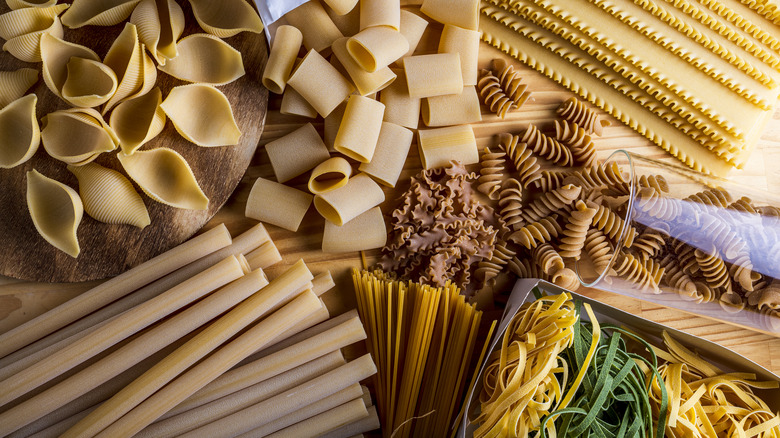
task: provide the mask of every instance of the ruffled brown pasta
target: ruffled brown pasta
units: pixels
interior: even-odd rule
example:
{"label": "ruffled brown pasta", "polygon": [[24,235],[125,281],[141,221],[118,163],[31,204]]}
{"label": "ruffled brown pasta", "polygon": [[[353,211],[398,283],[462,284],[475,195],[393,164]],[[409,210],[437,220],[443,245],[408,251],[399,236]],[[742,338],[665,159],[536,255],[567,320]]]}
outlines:
{"label": "ruffled brown pasta", "polygon": [[536,154],[556,164],[563,166],[573,166],[574,162],[571,150],[561,142],[541,132],[535,125],[531,124],[524,132],[519,141],[527,144],[530,149]]}
{"label": "ruffled brown pasta", "polygon": [[600,136],[603,131],[603,127],[610,126],[611,123],[593,110],[589,108],[581,101],[575,97],[571,97],[562,103],[556,111],[559,116],[582,127],[586,132]]}
{"label": "ruffled brown pasta", "polygon": [[481,155],[480,164],[480,175],[478,182],[477,190],[484,194],[493,200],[497,200],[499,196],[499,192],[504,175],[505,169],[505,161],[506,153],[502,151],[493,152],[489,147],[486,147]]}
{"label": "ruffled brown pasta", "polygon": [[523,187],[527,187],[541,177],[540,172],[541,167],[537,159],[525,143],[520,142],[519,136],[515,136],[507,133],[499,134],[499,145],[505,152],[508,158],[513,164],[518,173],[519,178],[523,185]]}
{"label": "ruffled brown pasta", "polygon": [[529,204],[523,211],[523,219],[528,222],[532,222],[537,221],[546,216],[559,210],[565,206],[573,204],[580,194],[582,190],[579,186],[569,184],[556,189],[543,193],[540,197]]}
{"label": "ruffled brown pasta", "polygon": [[595,143],[591,137],[585,130],[575,123],[567,120],[555,120],[555,139],[566,145],[571,151],[575,162],[580,165],[589,167],[595,165],[597,162]]}

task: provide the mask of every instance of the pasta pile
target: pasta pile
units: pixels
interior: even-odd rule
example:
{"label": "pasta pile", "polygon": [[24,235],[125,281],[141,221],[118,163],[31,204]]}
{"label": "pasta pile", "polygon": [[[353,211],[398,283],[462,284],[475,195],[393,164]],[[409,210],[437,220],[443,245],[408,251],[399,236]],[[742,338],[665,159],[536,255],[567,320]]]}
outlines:
{"label": "pasta pile", "polygon": [[[176,151],[162,147],[139,149],[151,144],[169,119],[183,138],[196,145],[205,147],[236,145],[241,135],[228,100],[216,86],[235,81],[245,74],[241,54],[221,39],[246,31],[258,33],[264,28],[254,9],[243,0],[227,1],[216,11],[209,2],[190,0],[195,18],[206,33],[194,34],[180,40],[185,24],[184,12],[176,2],[167,0],[138,0],[115,2],[76,0],[72,3],[9,1],[12,10],[0,16],[0,38],[5,39],[4,49],[23,62],[42,62],[42,76],[49,90],[71,107],[46,114],[39,125],[36,114],[37,97],[33,94],[23,95],[37,80],[37,71],[25,69],[1,74],[0,125],[4,147],[0,153],[0,168],[10,168],[24,164],[34,155],[41,144],[50,156],[66,164],[79,180],[79,193],[62,183],[32,170],[28,172],[27,202],[34,226],[45,240],[74,258],[81,252],[76,233],[84,212],[100,222],[130,225],[143,228],[151,223],[144,202],[132,186],[131,179],[153,200],[177,208],[205,210],[209,203],[186,160]],[[84,26],[115,26],[130,18],[102,60],[91,48],[63,40],[63,25],[75,30]],[[192,84],[176,87],[163,99],[160,89],[156,88],[157,66],[165,73]],[[125,174],[111,170],[94,162],[99,156],[121,149],[116,156]]]}
{"label": "pasta pile", "polygon": [[477,86],[481,98],[490,111],[503,119],[509,111],[516,110],[520,108],[530,97],[530,92],[526,91],[528,86],[520,81],[522,80],[514,71],[514,67],[501,59],[496,59],[492,61],[492,70],[484,69],[480,71],[481,78],[478,80]]}

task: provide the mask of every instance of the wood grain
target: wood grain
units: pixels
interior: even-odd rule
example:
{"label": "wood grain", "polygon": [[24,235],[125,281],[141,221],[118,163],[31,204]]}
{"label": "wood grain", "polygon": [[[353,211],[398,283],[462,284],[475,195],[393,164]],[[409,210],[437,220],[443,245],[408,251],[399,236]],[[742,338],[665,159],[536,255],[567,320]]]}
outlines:
{"label": "wood grain", "polygon": [[[26,187],[26,172],[33,169],[75,188],[78,180],[61,163],[48,156],[42,146],[30,161],[13,169],[0,169],[0,203],[4,210],[0,224],[0,274],[20,279],[50,282],[72,282],[94,280],[115,276],[182,242],[194,234],[221,208],[241,179],[254,153],[263,129],[269,91],[261,86],[260,75],[267,59],[265,35],[244,32],[225,41],[242,53],[247,74],[235,82],[219,87],[229,100],[242,135],[238,146],[203,148],[190,143],[180,136],[169,120],[162,133],[142,149],[167,147],[178,151],[189,163],[201,187],[210,200],[209,209],[201,211],[177,209],[154,201],[146,195],[142,195],[153,223],[142,230],[126,225],[110,225],[97,222],[86,214],[78,230],[78,236],[82,251],[78,258],[74,259],[55,248],[38,235],[28,213],[25,199]],[[65,28],[65,40],[91,47],[102,59],[125,23],[110,27],[90,26],[73,30]],[[40,78],[32,90],[39,97],[37,111],[39,119],[51,111],[68,108],[68,104],[54,95]],[[6,52],[0,55],[0,70],[11,70],[23,67],[40,68],[41,64],[23,63]],[[180,0],[187,22],[185,35],[202,31],[193,17],[189,2]],[[158,71],[158,85],[165,96],[174,87],[185,83]],[[120,171],[121,166],[113,153],[102,154],[95,162]],[[0,1],[0,14],[9,10],[5,3]]]}

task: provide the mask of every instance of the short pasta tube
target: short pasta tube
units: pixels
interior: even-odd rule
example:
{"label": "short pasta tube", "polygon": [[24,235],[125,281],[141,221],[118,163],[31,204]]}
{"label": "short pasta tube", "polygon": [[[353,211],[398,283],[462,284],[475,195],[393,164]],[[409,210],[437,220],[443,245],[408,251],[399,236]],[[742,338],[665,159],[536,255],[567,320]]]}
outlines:
{"label": "short pasta tube", "polygon": [[289,87],[284,90],[280,107],[280,113],[287,115],[295,115],[310,118],[316,118],[318,114],[315,108],[310,105],[300,94],[291,87]]}
{"label": "short pasta tube", "polygon": [[368,72],[361,67],[352,57],[347,50],[347,44],[348,38],[343,38],[336,41],[332,46],[333,53],[344,68],[356,86],[360,94],[364,96],[378,91],[388,86],[396,79],[396,75],[390,68],[386,66],[374,72]]}
{"label": "short pasta tube", "polygon": [[400,0],[360,0],[360,29],[362,30],[370,27],[379,26],[386,26],[395,30],[399,30],[400,26]]}
{"label": "short pasta tube", "polygon": [[393,70],[397,75],[397,79],[391,84],[380,92],[380,100],[385,106],[384,121],[392,123],[412,129],[417,129],[420,116],[421,97],[410,97],[406,79],[403,69]]}
{"label": "short pasta tube", "polygon": [[336,225],[341,226],[384,201],[385,197],[382,189],[371,177],[364,173],[360,173],[349,180],[347,184],[340,188],[315,196],[314,201],[315,208],[325,219]]}
{"label": "short pasta tube", "polygon": [[282,25],[277,28],[271,47],[270,53],[263,73],[262,82],[265,87],[275,94],[282,94],[293,69],[297,56],[301,46],[303,37],[301,31],[292,26],[286,25]]}
{"label": "short pasta tube", "polygon": [[387,234],[386,227],[380,207],[369,208],[369,210],[342,226],[338,226],[326,220],[323,234],[322,249],[324,253],[352,252],[380,248],[384,246],[387,240]]}
{"label": "short pasta tube", "polygon": [[310,122],[282,137],[266,144],[265,148],[278,182],[283,183],[313,168],[330,157],[328,150],[318,133]]}
{"label": "short pasta tube", "polygon": [[349,99],[337,134],[334,143],[335,150],[351,158],[363,163],[370,162],[374,154],[382,123],[385,105],[375,100],[357,95],[352,95]]}
{"label": "short pasta tube", "polygon": [[343,36],[323,7],[318,0],[312,0],[304,3],[300,6],[287,13],[284,17],[289,24],[301,31],[302,35],[302,43],[307,50],[314,50],[320,52],[330,47],[334,41]]}
{"label": "short pasta tube", "polygon": [[334,67],[321,55],[316,51],[312,49],[306,55],[288,80],[288,84],[298,92],[321,116],[326,117],[355,90],[354,86]]}
{"label": "short pasta tube", "polygon": [[424,99],[421,109],[423,120],[426,126],[436,127],[463,124],[468,124],[481,121],[481,113],[479,97],[474,86],[467,86],[458,94],[435,96]]}
{"label": "short pasta tube", "polygon": [[438,49],[439,53],[458,53],[460,58],[461,73],[463,77],[464,86],[472,86],[477,84],[478,78],[478,61],[479,47],[481,32],[474,30],[465,29],[457,26],[446,24],[443,29],[439,43]]}
{"label": "short pasta tube", "polygon": [[420,10],[429,17],[438,22],[457,26],[466,29],[477,30],[479,22],[479,0],[423,0]]}
{"label": "short pasta tube", "polygon": [[422,17],[412,12],[405,10],[401,10],[400,21],[400,27],[399,31],[404,35],[409,45],[409,49],[406,54],[402,56],[401,60],[396,61],[400,64],[403,58],[412,55],[420,41],[424,32],[428,25],[428,21]]}
{"label": "short pasta tube", "polygon": [[383,122],[381,128],[376,148],[371,162],[361,164],[359,170],[368,174],[381,184],[390,187],[394,187],[399,177],[405,163],[411,144],[413,137],[413,132],[408,129],[392,123],[387,122]]}
{"label": "short pasta tube", "polygon": [[459,55],[455,53],[441,53],[437,54],[411,56],[405,59],[403,64],[410,96],[420,98],[460,93],[464,86]]}
{"label": "short pasta tube", "polygon": [[321,194],[342,187],[347,184],[352,173],[352,168],[349,162],[345,159],[341,157],[331,157],[331,158],[319,164],[312,172],[308,184],[309,191],[314,194]]}
{"label": "short pasta tube", "polygon": [[390,64],[405,55],[409,49],[409,43],[402,33],[397,30],[384,26],[374,26],[362,30],[347,41],[347,48],[354,61],[368,72],[374,72]]}
{"label": "short pasta tube", "polygon": [[266,179],[258,178],[253,185],[247,201],[245,213],[246,217],[254,219],[292,231],[297,231],[308,209],[312,202],[313,196],[303,191]]}
{"label": "short pasta tube", "polygon": [[465,165],[479,163],[479,155],[473,130],[470,125],[457,125],[455,126],[418,131],[418,145],[421,162],[424,169],[443,167],[447,166],[450,161],[458,161]]}
{"label": "short pasta tube", "polygon": [[325,2],[337,15],[342,16],[347,14],[355,8],[359,0],[324,0]]}

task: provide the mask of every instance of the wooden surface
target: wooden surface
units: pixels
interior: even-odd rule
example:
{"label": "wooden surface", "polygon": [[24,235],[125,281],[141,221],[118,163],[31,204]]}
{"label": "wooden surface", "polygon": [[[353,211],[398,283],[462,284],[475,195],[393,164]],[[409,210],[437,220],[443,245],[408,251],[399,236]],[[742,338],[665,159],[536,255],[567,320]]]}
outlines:
{"label": "wooden surface", "polygon": [[[232,83],[218,88],[229,98],[238,125],[242,132],[239,144],[234,146],[206,148],[191,144],[178,134],[169,120],[160,135],[141,149],[167,147],[176,150],[188,161],[202,189],[210,200],[209,209],[200,211],[178,209],[159,203],[142,194],[152,222],[143,230],[127,225],[108,225],[96,221],[85,214],[78,231],[81,253],[75,260],[46,242],[36,231],[28,212],[25,197],[27,171],[34,169],[74,188],[78,187],[76,177],[66,170],[65,164],[49,157],[42,145],[30,161],[13,169],[0,169],[0,201],[4,210],[0,226],[0,274],[20,279],[53,282],[68,282],[94,280],[114,276],[180,243],[195,233],[221,208],[241,179],[254,153],[263,128],[268,92],[261,84],[259,75],[267,57],[265,35],[245,32],[225,40],[242,53],[247,75]],[[65,29],[65,40],[81,44],[94,49],[102,59],[117,36],[125,28],[124,23],[111,27],[88,26],[80,29]],[[39,73],[39,81],[32,89],[38,96],[38,120],[50,112],[68,108],[68,104],[53,94],[47,87]],[[41,64],[23,63],[4,51],[0,56],[0,70],[14,70],[22,67],[41,68]],[[162,89],[164,99],[172,88],[186,83],[159,71],[157,85]],[[202,31],[193,17],[189,2],[181,0],[187,23],[185,35]],[[100,155],[95,162],[120,171],[121,166],[113,153]],[[4,0],[0,5],[0,14],[9,10]]]}
{"label": "wooden surface", "polygon": [[[713,341],[732,349],[776,373],[780,373],[780,338],[730,326],[657,305],[605,292],[579,289],[585,294],[627,311]],[[334,255],[321,253],[320,248],[324,222],[312,208],[307,214],[299,231],[294,233],[272,226],[267,226],[284,259],[280,264],[267,271],[271,277],[300,258],[304,258],[315,274],[330,268],[339,287],[323,296],[333,315],[356,307],[348,269],[361,266],[361,256],[355,253]],[[492,144],[494,134],[501,132],[521,132],[528,123],[550,123],[556,107],[571,94],[544,77],[510,59],[521,72],[533,93],[534,100],[503,121],[483,111],[483,121],[474,126],[480,148]],[[60,285],[47,285],[0,279],[0,333],[48,309],[88,288],[90,284]],[[780,113],[776,113],[745,170],[733,172],[731,179],[775,192],[780,189],[780,169],[773,165],[780,157]],[[237,189],[225,205],[205,227],[211,227],[223,221],[234,235],[247,229],[256,223],[243,217],[245,204],[253,181],[260,176],[273,177],[267,156],[261,146]],[[671,161],[664,153],[625,126],[617,125],[606,129],[603,137],[599,141],[600,155],[603,159],[613,150],[622,148]],[[282,136],[310,120],[279,114],[279,96],[272,96],[260,145]],[[387,211],[394,209],[397,192],[408,188],[408,177],[420,170],[419,158],[414,144],[396,191],[386,190],[387,200],[382,207]],[[440,27],[431,26],[421,43],[422,53],[435,47]],[[480,50],[480,65],[485,66],[495,57],[504,57],[496,50],[482,43]],[[305,181],[300,177],[292,182],[302,188]],[[376,252],[369,252],[366,257],[369,263],[376,257]],[[322,129],[322,119],[312,121],[318,129]]]}

